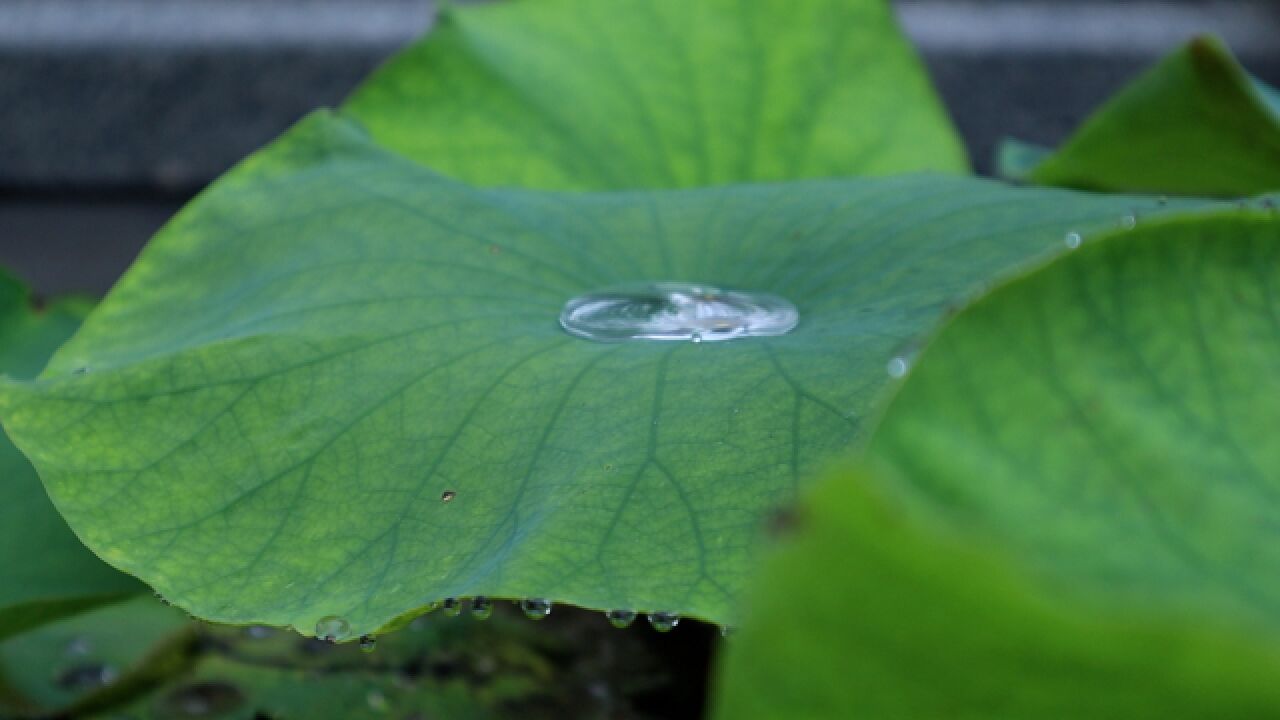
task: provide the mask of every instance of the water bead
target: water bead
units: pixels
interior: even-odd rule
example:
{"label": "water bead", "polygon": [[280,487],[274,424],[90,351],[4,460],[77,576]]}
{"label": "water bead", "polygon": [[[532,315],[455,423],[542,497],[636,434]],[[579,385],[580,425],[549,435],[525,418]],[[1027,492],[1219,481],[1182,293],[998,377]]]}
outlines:
{"label": "water bead", "polygon": [[662,282],[609,289],[574,297],[565,305],[560,316],[561,326],[571,334],[585,339],[603,342],[618,342],[632,340],[674,340],[698,343],[757,336],[773,336],[788,333],[798,324],[799,316],[796,307],[783,298],[763,293],[723,290],[712,286],[690,283]]}

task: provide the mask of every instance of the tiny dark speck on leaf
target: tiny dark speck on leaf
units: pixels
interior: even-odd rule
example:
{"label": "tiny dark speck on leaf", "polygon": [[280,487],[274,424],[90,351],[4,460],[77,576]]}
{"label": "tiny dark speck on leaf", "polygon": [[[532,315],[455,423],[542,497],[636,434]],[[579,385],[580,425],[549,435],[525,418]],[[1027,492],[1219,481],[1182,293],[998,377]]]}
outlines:
{"label": "tiny dark speck on leaf", "polygon": [[447,490],[442,493],[441,498],[441,502],[445,503],[449,503],[456,497],[457,493],[451,490]]}
{"label": "tiny dark speck on leaf", "polygon": [[803,522],[802,512],[793,507],[783,507],[775,510],[768,518],[766,528],[769,535],[775,538],[781,538],[792,534],[802,526]]}

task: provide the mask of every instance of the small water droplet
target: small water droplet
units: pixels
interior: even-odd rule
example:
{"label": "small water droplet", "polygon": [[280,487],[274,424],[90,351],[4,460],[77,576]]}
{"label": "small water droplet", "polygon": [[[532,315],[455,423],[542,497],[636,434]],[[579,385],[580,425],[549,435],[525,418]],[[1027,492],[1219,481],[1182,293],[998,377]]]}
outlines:
{"label": "small water droplet", "polygon": [[82,367],[77,367],[72,370],[72,375],[84,375],[90,373],[90,368],[87,366],[80,366]]}
{"label": "small water droplet", "polygon": [[366,653],[372,653],[376,649],[377,639],[370,635],[362,635],[359,639],[359,646],[362,651]]}
{"label": "small water droplet", "polygon": [[457,495],[456,491],[450,490],[445,490],[441,495],[441,503],[448,503],[454,500]]}
{"label": "small water droplet", "polygon": [[369,708],[375,712],[384,713],[388,711],[390,707],[390,703],[385,695],[381,690],[375,688],[368,691],[366,700]]}
{"label": "small water droplet", "polygon": [[1166,196],[1160,196],[1157,202],[1160,207],[1164,207],[1168,205],[1170,199]]}
{"label": "small water droplet", "polygon": [[909,362],[905,357],[899,356],[891,359],[887,365],[887,371],[890,377],[895,379],[899,379],[905,376],[909,369]]}
{"label": "small water droplet", "polygon": [[563,329],[576,336],[602,342],[617,342],[629,340],[690,340],[697,343],[746,337],[782,335],[794,329],[799,319],[798,311],[791,303],[779,297],[762,293],[730,291],[699,284],[665,282],[623,287],[591,293],[573,298],[563,308],[560,319]]}
{"label": "small water droplet", "polygon": [[245,701],[244,695],[235,686],[221,682],[200,682],[179,687],[164,696],[160,703],[163,717],[185,718],[222,717],[241,706]]}
{"label": "small water droplet", "polygon": [[1082,243],[1082,236],[1077,232],[1074,231],[1066,233],[1064,240],[1066,247],[1070,249],[1077,249]]}
{"label": "small water droplet", "polygon": [[527,598],[520,601],[520,605],[523,612],[529,619],[539,620],[544,618],[549,615],[552,609],[552,603],[546,599],[536,598]]}
{"label": "small water droplet", "polygon": [[679,615],[666,612],[657,612],[648,614],[648,619],[652,627],[659,632],[668,632],[676,627],[679,623],[680,619]]}
{"label": "small water droplet", "polygon": [[350,627],[348,622],[343,618],[336,616],[327,616],[322,618],[317,622],[316,629],[316,637],[329,642],[339,642],[346,639],[350,633]]}
{"label": "small water droplet", "polygon": [[67,643],[66,650],[66,655],[74,657],[82,657],[88,655],[92,650],[92,644],[88,637],[82,636],[75,636]]}
{"label": "small water droplet", "polygon": [[73,666],[62,672],[56,677],[55,682],[59,687],[74,692],[82,692],[113,683],[119,676],[118,672],[113,666],[97,663]]}
{"label": "small water droplet", "polygon": [[446,615],[450,617],[457,617],[461,612],[462,607],[461,602],[456,598],[450,597],[444,599],[442,604],[443,612]]}
{"label": "small water droplet", "polygon": [[481,620],[487,619],[492,615],[493,609],[492,603],[488,597],[482,596],[476,596],[471,601],[471,615],[475,618]]}
{"label": "small water droplet", "polygon": [[1125,229],[1132,229],[1136,227],[1137,219],[1133,213],[1124,215],[1121,219],[1121,226]]}
{"label": "small water droplet", "polygon": [[633,623],[637,616],[636,612],[628,610],[611,610],[606,613],[606,617],[612,626],[620,629],[628,627]]}

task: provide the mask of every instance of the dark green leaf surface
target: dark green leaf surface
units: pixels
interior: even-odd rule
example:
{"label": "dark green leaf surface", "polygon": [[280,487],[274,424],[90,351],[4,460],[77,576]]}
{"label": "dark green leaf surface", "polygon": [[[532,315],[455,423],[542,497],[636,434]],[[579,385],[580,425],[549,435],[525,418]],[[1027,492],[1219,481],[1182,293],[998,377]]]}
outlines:
{"label": "dark green leaf surface", "polygon": [[726,667],[720,717],[905,717],[1258,718],[1280,714],[1280,522],[1280,447],[1272,438],[1280,418],[1280,265],[1280,220],[1270,213],[1247,210],[1194,220],[1151,221],[1008,284],[957,316],[926,349],[870,439],[870,473],[843,473],[831,479],[801,517],[799,539],[772,562],[758,585],[745,630]]}
{"label": "dark green leaf surface", "polygon": [[[136,581],[110,568],[86,549],[56,512],[32,466],[6,438],[0,435],[0,640],[46,621],[131,594],[143,588]],[[27,380],[38,374],[53,351],[72,334],[87,310],[87,305],[76,301],[59,302],[39,312],[33,310],[27,290],[9,275],[0,273],[0,373]]]}
{"label": "dark green leaf surface", "polygon": [[1042,184],[1109,191],[1142,192],[1208,196],[1247,196],[1280,189],[1280,99],[1275,90],[1250,77],[1217,40],[1201,37],[1172,55],[1130,85],[1095,114],[1058,151],[1041,160],[1019,143],[1002,149],[998,164],[1003,175]]}
{"label": "dark green leaf surface", "polygon": [[[453,596],[543,597],[590,607],[671,611],[726,623],[749,566],[756,528],[777,504],[790,500],[812,471],[856,438],[886,379],[886,362],[985,282],[1062,251],[1068,229],[1090,236],[1114,227],[1142,201],[1010,188],[970,178],[920,177],[597,195],[475,190],[374,147],[351,123],[318,114],[223,180],[166,228],[35,384],[7,384],[0,396],[7,428],[40,469],[60,510],[97,551],[199,617],[294,626],[309,634],[324,615],[344,616],[357,636],[431,601]],[[786,336],[711,343],[596,343],[568,336],[556,323],[562,304],[578,294],[621,283],[657,280],[697,282],[782,295],[799,307],[800,327]]]}
{"label": "dark green leaf surface", "polygon": [[889,174],[914,171],[965,172],[965,153],[913,50],[899,32],[889,4],[876,0],[635,0],[524,0],[445,10],[433,32],[376,73],[346,104],[380,143],[444,173],[474,184],[559,189],[677,188],[766,180]]}

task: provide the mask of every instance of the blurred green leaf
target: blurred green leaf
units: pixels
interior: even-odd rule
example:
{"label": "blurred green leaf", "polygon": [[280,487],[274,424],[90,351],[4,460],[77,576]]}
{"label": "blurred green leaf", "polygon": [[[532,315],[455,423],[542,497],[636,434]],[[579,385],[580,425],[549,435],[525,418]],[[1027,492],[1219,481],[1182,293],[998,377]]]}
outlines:
{"label": "blurred green leaf", "polygon": [[799,178],[890,174],[922,170],[965,172],[965,153],[913,50],[899,32],[889,4],[879,0],[637,0],[526,0],[444,9],[436,28],[374,75],[346,105],[380,143],[444,173],[478,185],[571,189],[673,188]]}
{"label": "blurred green leaf", "polygon": [[1014,142],[1001,148],[997,168],[1003,176],[1042,184],[1095,190],[1209,196],[1249,196],[1280,189],[1280,98],[1274,90],[1248,75],[1220,42],[1207,36],[1194,40],[1139,78],[1094,114],[1059,150],[1041,158],[1032,146]]}
{"label": "blurred green leaf", "polygon": [[[39,624],[142,591],[144,586],[107,566],[84,547],[67,526],[50,501],[33,467],[4,435],[0,440],[0,640]],[[0,272],[0,373],[26,380],[38,374],[53,351],[73,333],[88,310],[87,302],[67,299],[35,311],[27,288],[6,273]]]}
{"label": "blurred green leaf", "polygon": [[718,717],[1255,718],[1280,714],[1280,537],[1280,446],[1272,440],[1280,419],[1280,294],[1280,217],[1252,209],[1146,222],[1003,286],[955,317],[921,355],[870,439],[868,470],[836,473],[797,515],[797,538],[772,559],[756,584],[742,637],[734,643],[723,676]]}

